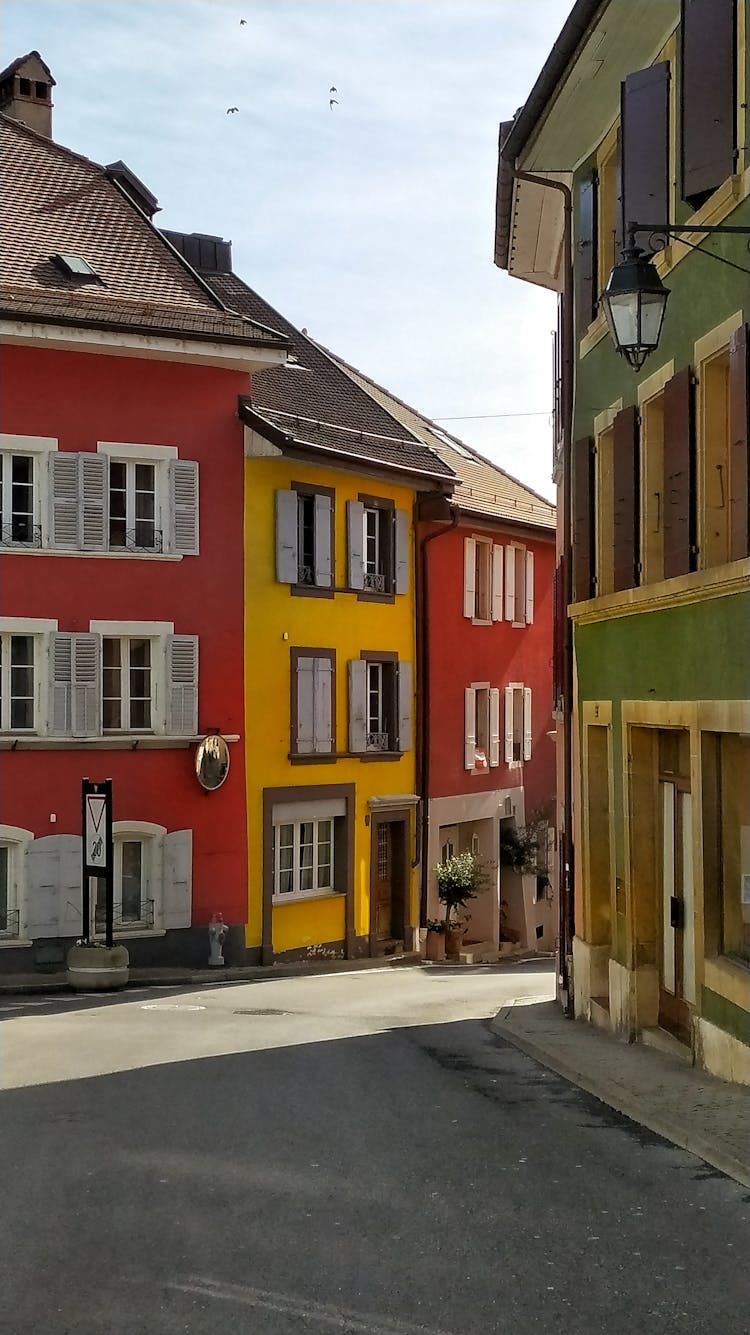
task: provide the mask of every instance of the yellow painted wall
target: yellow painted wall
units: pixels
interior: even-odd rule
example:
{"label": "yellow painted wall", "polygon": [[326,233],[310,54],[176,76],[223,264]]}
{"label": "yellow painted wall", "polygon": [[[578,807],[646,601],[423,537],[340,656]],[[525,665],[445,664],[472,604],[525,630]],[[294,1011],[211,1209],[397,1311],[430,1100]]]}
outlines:
{"label": "yellow painted wall", "polygon": [[[416,793],[415,752],[406,753],[397,760],[343,758],[334,763],[290,762],[291,647],[335,648],[336,652],[336,716],[337,750],[348,750],[348,662],[366,649],[393,652],[416,668],[413,561],[410,565],[410,589],[391,603],[359,601],[356,593],[336,592],[334,599],[293,596],[288,585],[276,582],[275,492],[297,482],[334,488],[334,555],[335,587],[343,589],[347,581],[346,503],[363,493],[387,498],[409,515],[412,550],[414,490],[381,477],[277,458],[246,459],[245,517],[246,773],[248,812],[248,948],[262,943],[262,815],[264,787],[356,784],[355,845],[355,935],[369,934],[370,826],[365,824],[369,798],[380,795]],[[344,896],[274,906],[273,917],[274,951],[286,951],[344,938]],[[409,873],[413,923],[416,919],[418,889],[415,871]],[[416,823],[412,812],[409,851],[413,861]],[[412,702],[413,735],[417,724]]]}

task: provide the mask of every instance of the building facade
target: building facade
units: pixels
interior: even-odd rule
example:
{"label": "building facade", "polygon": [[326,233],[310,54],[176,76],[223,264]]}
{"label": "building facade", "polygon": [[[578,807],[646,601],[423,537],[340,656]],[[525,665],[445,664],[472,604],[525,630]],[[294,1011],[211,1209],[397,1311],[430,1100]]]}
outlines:
{"label": "building facade", "polygon": [[[750,705],[748,493],[748,322],[750,311],[746,237],[691,232],[691,227],[750,227],[747,7],[743,0],[697,0],[633,7],[578,2],[526,105],[502,135],[496,261],[514,275],[563,292],[559,474],[562,504],[561,555],[568,560],[569,614],[575,667],[567,703],[572,745],[571,794],[575,903],[571,982],[576,1014],[630,1035],[668,1034],[694,1059],[725,1078],[750,1082]],[[617,355],[608,334],[600,296],[630,223],[643,222],[635,237],[671,291],[659,346],[638,375]],[[595,48],[599,67],[595,82],[581,77]],[[659,223],[680,231],[660,236]],[[572,274],[564,272],[568,240]]]}

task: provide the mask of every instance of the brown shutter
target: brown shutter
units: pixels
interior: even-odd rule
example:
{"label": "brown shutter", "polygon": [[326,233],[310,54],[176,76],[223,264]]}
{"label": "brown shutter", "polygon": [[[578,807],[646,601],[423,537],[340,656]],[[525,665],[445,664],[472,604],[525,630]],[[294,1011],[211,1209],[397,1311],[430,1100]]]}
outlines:
{"label": "brown shutter", "polygon": [[730,483],[730,559],[739,559],[750,554],[750,497],[748,456],[750,432],[750,343],[748,325],[743,325],[731,336],[729,353]]}
{"label": "brown shutter", "polygon": [[693,434],[693,388],[690,369],[685,368],[668,381],[664,390],[664,577],[668,578],[687,573],[694,568],[695,498]]}
{"label": "brown shutter", "polygon": [[[663,62],[628,75],[621,87],[622,175],[623,217],[626,239],[628,225],[633,221],[651,223],[669,223],[669,63]],[[636,243],[648,254],[660,249],[659,238],[647,231],[636,234]]]}
{"label": "brown shutter", "polygon": [[575,278],[577,327],[577,338],[581,338],[595,316],[598,293],[597,288],[597,178],[594,172],[578,183],[578,205],[577,260]]}
{"label": "brown shutter", "polygon": [[586,600],[593,596],[594,471],[593,440],[588,436],[575,442],[573,452],[573,601]]}
{"label": "brown shutter", "polygon": [[682,150],[682,194],[684,199],[696,205],[732,175],[736,165],[735,118],[736,89],[735,52],[735,0],[683,0],[681,30],[682,38],[681,102]]}
{"label": "brown shutter", "polygon": [[630,588],[638,584],[638,539],[639,531],[638,516],[639,468],[637,412],[634,406],[629,406],[618,413],[613,422],[613,488],[614,494],[613,525],[614,591]]}

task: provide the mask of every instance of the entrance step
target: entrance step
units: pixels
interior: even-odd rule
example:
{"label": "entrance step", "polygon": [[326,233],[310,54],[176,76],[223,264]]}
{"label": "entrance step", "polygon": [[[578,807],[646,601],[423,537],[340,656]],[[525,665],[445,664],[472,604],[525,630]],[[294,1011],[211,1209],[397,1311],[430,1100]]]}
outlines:
{"label": "entrance step", "polygon": [[690,1046],[680,1040],[667,1030],[659,1026],[642,1028],[639,1037],[640,1042],[647,1046],[674,1057],[688,1065],[693,1065],[693,1054]]}
{"label": "entrance step", "polygon": [[500,953],[496,945],[491,940],[482,942],[465,942],[458,955],[459,962],[464,964],[495,963],[500,959]]}
{"label": "entrance step", "polygon": [[404,955],[404,944],[403,940],[389,939],[384,939],[373,942],[372,949],[373,956],[382,957],[396,957]]}
{"label": "entrance step", "polygon": [[590,1020],[593,1025],[601,1028],[609,1032],[611,1031],[611,1022],[608,996],[604,995],[590,998]]}

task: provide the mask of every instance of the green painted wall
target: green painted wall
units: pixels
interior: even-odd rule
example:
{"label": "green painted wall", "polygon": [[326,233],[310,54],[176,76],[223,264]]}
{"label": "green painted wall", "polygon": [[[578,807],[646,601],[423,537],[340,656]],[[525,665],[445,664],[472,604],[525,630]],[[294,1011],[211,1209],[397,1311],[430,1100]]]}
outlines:
{"label": "green painted wall", "polygon": [[701,1014],[707,1020],[732,1036],[743,1044],[750,1045],[750,1018],[748,1012],[726,998],[703,986],[702,990],[701,1003]]}

